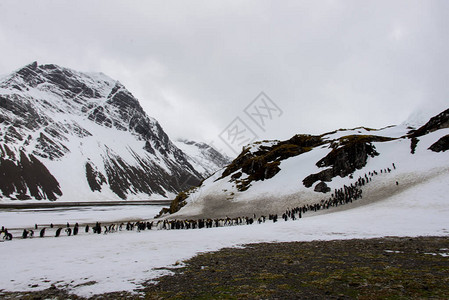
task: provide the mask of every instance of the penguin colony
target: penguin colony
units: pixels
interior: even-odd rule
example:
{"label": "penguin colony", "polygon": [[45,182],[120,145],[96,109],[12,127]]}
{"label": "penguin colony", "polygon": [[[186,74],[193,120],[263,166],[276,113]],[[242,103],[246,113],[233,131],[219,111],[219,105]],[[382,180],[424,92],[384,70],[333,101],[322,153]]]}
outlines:
{"label": "penguin colony", "polygon": [[[162,220],[147,222],[144,221],[113,223],[106,226],[98,222],[94,225],[85,224],[84,229],[84,234],[108,234],[124,230],[128,231],[161,230],[198,229],[242,225],[250,225],[254,223],[264,223],[268,220],[276,223],[281,217],[284,221],[301,219],[305,213],[318,211],[347,204],[362,198],[362,187],[372,181],[373,176],[389,173],[396,169],[395,163],[392,163],[392,168],[386,168],[379,171],[372,171],[359,178],[348,186],[344,185],[341,189],[335,189],[328,199],[322,199],[319,203],[309,204],[288,209],[281,215],[275,214],[263,215],[257,218],[255,214],[251,217],[221,218],[214,219]],[[79,234],[81,228],[77,222],[72,228],[68,222],[65,227],[59,227],[54,230],[55,227],[52,223],[48,226],[35,224],[34,229],[23,229],[21,238],[24,239],[35,237],[35,232],[39,231],[39,239],[48,236],[60,237],[63,232],[68,236],[75,236]],[[13,235],[2,225],[0,232],[0,241],[12,241]],[[398,180],[394,184],[399,185]],[[51,235],[47,234],[51,230]]]}

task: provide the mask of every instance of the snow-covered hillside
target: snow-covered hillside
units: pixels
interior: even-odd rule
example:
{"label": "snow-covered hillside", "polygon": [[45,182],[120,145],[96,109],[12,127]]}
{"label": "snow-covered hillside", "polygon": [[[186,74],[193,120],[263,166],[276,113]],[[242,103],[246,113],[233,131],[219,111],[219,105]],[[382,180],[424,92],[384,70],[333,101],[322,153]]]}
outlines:
{"label": "snow-covered hillside", "polygon": [[4,78],[0,83],[0,175],[1,201],[20,200],[52,200],[65,201],[170,199],[179,191],[199,183],[202,176],[189,161],[187,156],[172,143],[157,121],[146,114],[137,100],[122,84],[101,73],[83,73],[53,65],[39,65],[35,62]]}
{"label": "snow-covered hillside", "polygon": [[449,136],[449,109],[433,118],[420,128],[413,131],[406,125],[392,126],[377,130],[362,127],[348,130],[343,129],[317,136],[297,135],[286,141],[269,141],[257,142],[245,147],[240,155],[228,166],[207,179],[201,186],[188,192],[188,197],[179,198],[181,209],[170,218],[186,218],[196,216],[215,217],[269,214],[283,212],[288,208],[330,202],[338,197],[340,188],[344,193],[350,189],[361,190],[364,204],[378,200],[403,191],[441,174],[449,172]]}
{"label": "snow-covered hillside", "polygon": [[194,166],[198,166],[195,168],[206,178],[213,174],[216,171],[224,167],[230,163],[231,159],[225,154],[218,151],[211,146],[205,143],[192,141],[185,139],[178,139],[173,143],[186,154],[187,154],[189,162]]}

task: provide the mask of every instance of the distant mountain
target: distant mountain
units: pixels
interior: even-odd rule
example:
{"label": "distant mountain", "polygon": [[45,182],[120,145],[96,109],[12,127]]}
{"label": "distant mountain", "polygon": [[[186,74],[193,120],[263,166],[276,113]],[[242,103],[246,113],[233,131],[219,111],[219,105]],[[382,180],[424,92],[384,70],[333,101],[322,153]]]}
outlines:
{"label": "distant mountain", "polygon": [[431,117],[446,109],[446,107],[441,103],[437,103],[439,104],[432,105],[424,104],[417,107],[408,117],[402,124],[402,125],[406,125],[410,127],[415,129],[420,127],[426,123]]}
{"label": "distant mountain", "polygon": [[185,153],[187,154],[188,160],[192,165],[196,166],[196,170],[200,172],[204,178],[208,177],[218,170],[229,164],[232,160],[225,154],[218,151],[211,146],[205,143],[199,142],[183,139],[179,139],[174,142],[175,145]]}
{"label": "distant mountain", "polygon": [[[417,129],[412,129],[406,124],[378,129],[373,129],[362,127],[351,129],[342,129],[320,135],[298,134],[286,141],[259,141],[244,147],[242,153],[227,166],[203,182],[201,186],[179,194],[172,203],[170,211],[173,218],[247,216],[285,212],[287,208],[324,203],[341,204],[350,199],[363,197],[363,203],[381,200],[444,173],[449,173],[449,109],[433,117]],[[433,191],[429,191],[430,198]]]}
{"label": "distant mountain", "polygon": [[35,62],[3,78],[0,82],[0,187],[2,200],[55,200],[64,201],[169,199],[182,190],[199,183],[202,179],[203,165],[197,170],[189,157],[174,145],[157,121],[146,114],[135,97],[119,82],[101,73],[83,73],[51,64],[39,65]]}

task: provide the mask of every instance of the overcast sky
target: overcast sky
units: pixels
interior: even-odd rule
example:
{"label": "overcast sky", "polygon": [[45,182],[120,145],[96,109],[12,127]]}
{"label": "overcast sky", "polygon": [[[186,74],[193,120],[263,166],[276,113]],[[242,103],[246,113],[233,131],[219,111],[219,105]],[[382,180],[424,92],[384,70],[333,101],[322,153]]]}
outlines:
{"label": "overcast sky", "polygon": [[[39,64],[52,63],[78,70],[102,72],[121,82],[137,97],[148,114],[158,120],[172,139],[184,137],[214,144],[229,153],[219,136],[229,138],[222,131],[245,127],[258,139],[286,139],[297,133],[321,133],[340,128],[349,128],[362,125],[377,128],[401,123],[413,113],[425,107],[427,111],[436,112],[449,106],[449,1],[357,1],[110,1],[14,1],[0,1],[0,74],[6,74],[36,60]],[[263,91],[273,102],[260,100],[252,101]]]}

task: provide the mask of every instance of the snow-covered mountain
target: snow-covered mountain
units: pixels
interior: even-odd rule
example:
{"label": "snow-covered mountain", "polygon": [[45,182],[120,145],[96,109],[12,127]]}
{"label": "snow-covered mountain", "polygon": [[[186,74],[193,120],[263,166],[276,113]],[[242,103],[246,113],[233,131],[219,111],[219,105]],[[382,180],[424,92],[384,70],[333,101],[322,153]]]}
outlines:
{"label": "snow-covered mountain", "polygon": [[192,160],[173,144],[158,122],[146,114],[135,97],[119,82],[101,73],[83,73],[50,64],[41,66],[35,62],[0,80],[0,179],[1,201],[16,200],[55,200],[62,201],[170,199],[178,192],[200,182],[202,175],[191,165]]}
{"label": "snow-covered mountain", "polygon": [[233,161],[225,154],[218,151],[210,145],[202,142],[197,142],[185,139],[179,139],[173,142],[181,150],[188,155],[188,160],[192,165],[196,166],[196,170],[200,172],[204,178],[206,178],[213,174],[216,171],[224,167]]}
{"label": "snow-covered mountain", "polygon": [[201,186],[179,194],[171,205],[172,218],[199,216],[210,218],[217,217],[247,216],[285,212],[286,209],[300,206],[331,203],[335,205],[343,202],[366,203],[382,199],[417,185],[443,173],[449,173],[449,137],[449,109],[430,119],[420,128],[413,130],[406,124],[378,129],[363,128],[343,129],[320,135],[296,135],[285,141],[268,141],[256,142],[245,147],[240,155],[230,164],[203,182]]}

